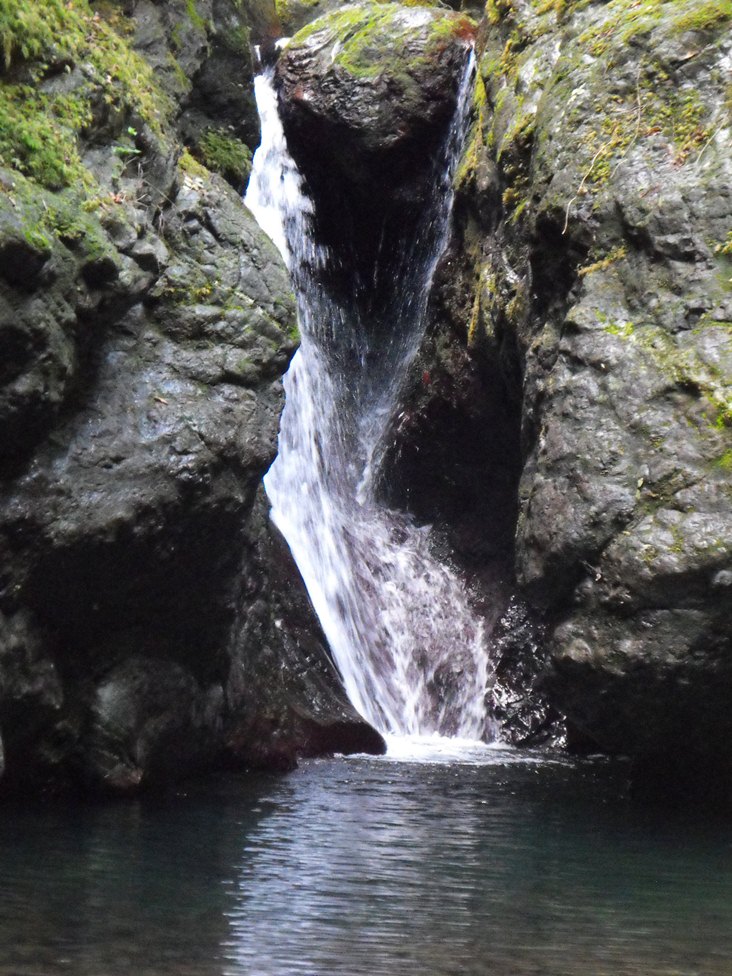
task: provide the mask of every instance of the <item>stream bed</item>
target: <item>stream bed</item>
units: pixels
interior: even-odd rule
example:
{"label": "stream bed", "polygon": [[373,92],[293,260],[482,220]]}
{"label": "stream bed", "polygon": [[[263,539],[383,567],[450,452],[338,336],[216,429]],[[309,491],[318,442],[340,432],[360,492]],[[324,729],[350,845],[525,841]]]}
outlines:
{"label": "stream bed", "polygon": [[0,806],[0,976],[364,976],[728,976],[732,969],[732,826],[706,815],[642,806],[628,798],[624,764],[560,759],[487,747],[476,750],[402,750],[388,757],[309,761],[292,774],[212,777],[166,795],[111,805]]}

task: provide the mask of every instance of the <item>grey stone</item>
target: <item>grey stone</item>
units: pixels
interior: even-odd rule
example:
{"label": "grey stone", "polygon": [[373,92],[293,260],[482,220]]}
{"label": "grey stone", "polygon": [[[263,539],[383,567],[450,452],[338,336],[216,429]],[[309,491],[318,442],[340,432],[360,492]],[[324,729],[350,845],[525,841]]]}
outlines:
{"label": "grey stone", "polygon": [[[457,390],[482,375],[495,377],[491,402],[478,390],[481,425],[504,430],[520,416],[521,479],[491,476],[494,453],[473,459],[464,479],[499,492],[505,509],[517,494],[514,590],[542,613],[548,629],[538,679],[550,705],[567,714],[572,732],[591,744],[642,759],[644,771],[718,767],[727,777],[731,762],[727,699],[732,689],[732,654],[727,576],[732,562],[732,540],[729,535],[732,347],[729,316],[732,264],[728,253],[732,214],[727,67],[731,53],[728,21],[711,16],[690,41],[680,7],[649,5],[626,23],[617,5],[567,5],[563,13],[515,0],[484,26],[481,69],[487,97],[477,94],[473,128],[458,179],[454,238],[437,277],[433,327],[418,361],[405,411],[425,418],[450,415]],[[397,457],[440,454],[443,427],[421,422],[397,438]],[[488,153],[501,183],[490,210],[483,201],[480,172]],[[443,519],[454,536],[463,516],[431,503],[422,516]],[[424,494],[407,468],[397,468],[405,496]],[[457,342],[468,351],[465,365],[441,352]],[[471,520],[477,540],[493,535],[494,523]],[[444,493],[450,491],[450,464],[437,468]]]}
{"label": "grey stone", "polygon": [[[126,794],[221,764],[291,767],[302,754],[383,748],[382,739],[349,707],[289,552],[274,543],[260,481],[273,459],[283,396],[281,377],[297,346],[294,296],[281,258],[226,181],[178,155],[179,131],[136,124],[135,166],[110,165],[111,144],[127,137],[124,119],[112,121],[102,113],[85,134],[91,145],[83,157],[100,185],[101,202],[84,207],[72,188],[57,195],[4,172],[0,208],[0,353],[0,721],[3,749],[2,791],[82,788]],[[186,3],[158,4],[135,4],[136,44],[165,78],[173,55],[190,78],[218,56],[215,40],[222,9],[231,25],[235,5],[202,3],[195,19]],[[170,76],[167,93],[180,102],[191,89]]]}

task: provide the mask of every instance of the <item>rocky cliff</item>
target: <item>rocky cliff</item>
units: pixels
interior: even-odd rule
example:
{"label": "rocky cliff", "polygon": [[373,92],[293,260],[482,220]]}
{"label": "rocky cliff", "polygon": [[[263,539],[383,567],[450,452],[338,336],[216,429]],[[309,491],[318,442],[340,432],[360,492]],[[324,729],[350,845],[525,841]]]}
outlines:
{"label": "rocky cliff", "polygon": [[251,43],[277,34],[275,9],[227,0],[111,3],[36,1],[6,3],[0,15],[0,448],[0,756],[1,790],[69,786],[125,792],[216,764],[289,766],[298,754],[383,748],[380,740],[346,703],[289,552],[269,524],[260,479],[273,459],[283,395],[280,380],[298,342],[293,296],[281,259],[239,199],[258,132],[251,87]]}
{"label": "rocky cliff", "polygon": [[730,771],[728,699],[732,690],[730,517],[732,392],[732,91],[730,83],[732,5],[727,2],[489,0],[481,27],[473,130],[460,171],[454,235],[435,294],[432,328],[414,372],[413,389],[393,446],[397,474],[391,487],[421,518],[443,520],[463,561],[478,574],[492,561],[505,580],[514,574],[514,594],[497,634],[502,669],[529,687],[508,689],[509,705],[532,726],[531,707],[557,708],[569,718],[570,738],[596,748],[637,757],[644,769],[708,774],[710,766]]}

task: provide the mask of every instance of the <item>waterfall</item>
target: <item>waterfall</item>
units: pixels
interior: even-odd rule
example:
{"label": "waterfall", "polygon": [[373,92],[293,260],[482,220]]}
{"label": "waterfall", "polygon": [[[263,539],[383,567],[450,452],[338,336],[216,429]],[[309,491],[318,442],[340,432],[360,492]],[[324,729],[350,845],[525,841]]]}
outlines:
{"label": "waterfall", "polygon": [[464,138],[474,69],[472,52],[459,93],[456,113],[435,166],[435,194],[410,244],[389,272],[395,283],[386,321],[372,322],[359,303],[334,299],[323,285],[321,272],[335,257],[313,241],[313,202],[304,194],[302,178],[288,152],[270,72],[256,78],[256,96],[261,116],[262,142],[255,157],[245,202],[280,249],[291,272],[297,295],[301,345],[285,378],[286,403],[281,426],[278,456],[264,481],[275,522],[287,540],[304,579],[352,703],[382,734],[441,735],[472,739],[489,739],[493,731],[484,704],[491,671],[482,623],[472,611],[465,588],[455,573],[434,556],[430,530],[380,503],[375,487],[387,433],[396,415],[406,374],[423,337],[428,297],[436,264],[446,245],[452,199],[452,179]]}

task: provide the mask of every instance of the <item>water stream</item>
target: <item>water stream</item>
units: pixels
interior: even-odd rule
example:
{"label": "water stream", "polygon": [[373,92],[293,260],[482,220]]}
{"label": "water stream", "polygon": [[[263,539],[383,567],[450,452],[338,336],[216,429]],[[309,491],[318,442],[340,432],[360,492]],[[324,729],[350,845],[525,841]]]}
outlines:
{"label": "water stream", "polygon": [[394,297],[379,313],[364,312],[363,303],[334,298],[322,284],[322,270],[336,258],[313,241],[313,205],[303,191],[303,182],[287,149],[270,73],[256,79],[256,93],[262,122],[262,144],[257,153],[245,201],[284,255],[296,287],[302,344],[285,379],[286,405],[281,427],[278,456],[265,481],[275,522],[286,537],[304,579],[353,705],[385,734],[446,735],[475,740],[492,738],[492,726],[484,703],[491,672],[482,623],[471,610],[467,594],[456,574],[433,555],[429,528],[416,526],[409,518],[380,504],[375,487],[387,432],[395,415],[406,374],[424,334],[427,301],[435,268],[446,243],[452,199],[452,179],[463,141],[474,69],[473,53],[466,50],[466,66],[454,118],[434,161],[434,196],[425,202],[423,218],[396,265],[373,269],[375,279],[386,270]]}

